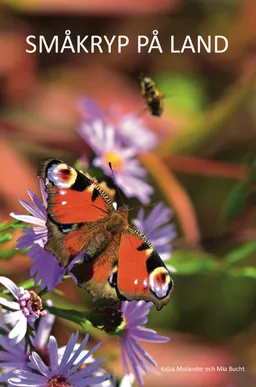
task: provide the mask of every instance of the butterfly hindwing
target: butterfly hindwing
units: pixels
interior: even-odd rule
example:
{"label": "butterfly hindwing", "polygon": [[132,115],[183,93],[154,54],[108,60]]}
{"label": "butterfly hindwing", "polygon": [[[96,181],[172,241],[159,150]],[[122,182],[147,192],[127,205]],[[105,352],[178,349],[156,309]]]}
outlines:
{"label": "butterfly hindwing", "polygon": [[171,291],[173,286],[173,282],[169,272],[160,257],[146,237],[132,226],[129,226],[127,232],[123,233],[120,244],[118,264],[117,283],[118,290],[122,296],[129,300],[133,300],[135,299],[155,302],[154,303],[159,311],[169,300],[171,296]]}
{"label": "butterfly hindwing", "polygon": [[57,224],[50,219],[49,217],[46,223],[48,231],[48,240],[45,246],[45,249],[52,252],[63,266],[67,266],[78,254],[80,252],[85,249],[89,242],[92,235],[91,231],[86,224],[78,224],[68,225],[69,228],[65,227],[61,224]]}
{"label": "butterfly hindwing", "polygon": [[84,288],[90,293],[94,300],[105,298],[118,299],[119,297],[117,291],[116,284],[117,268],[118,254],[118,250],[121,234],[115,236],[112,240],[99,256],[93,259],[88,262],[79,263],[74,266],[71,271],[72,275],[74,275],[77,281],[79,286]]}

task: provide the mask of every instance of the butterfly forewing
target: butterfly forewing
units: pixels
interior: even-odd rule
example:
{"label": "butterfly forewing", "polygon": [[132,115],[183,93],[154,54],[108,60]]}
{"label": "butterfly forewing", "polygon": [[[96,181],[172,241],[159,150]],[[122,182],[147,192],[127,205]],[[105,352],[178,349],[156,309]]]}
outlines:
{"label": "butterfly forewing", "polygon": [[48,206],[47,210],[53,220],[58,223],[63,224],[82,223],[84,222],[95,221],[105,216],[105,214],[113,210],[113,206],[109,198],[100,187],[80,172],[59,160],[51,159],[46,159],[41,164],[38,175],[45,183],[48,196]]}
{"label": "butterfly forewing", "polygon": [[102,191],[100,187],[80,172],[64,163],[63,161],[50,158],[42,161],[39,170],[38,176],[44,181],[46,187],[48,207],[47,208],[48,218],[47,222],[48,234],[48,241],[44,249],[52,252],[59,260],[62,265],[68,265],[73,258],[80,252],[86,248],[97,232],[97,222],[102,219],[113,210],[112,203],[106,194]]}

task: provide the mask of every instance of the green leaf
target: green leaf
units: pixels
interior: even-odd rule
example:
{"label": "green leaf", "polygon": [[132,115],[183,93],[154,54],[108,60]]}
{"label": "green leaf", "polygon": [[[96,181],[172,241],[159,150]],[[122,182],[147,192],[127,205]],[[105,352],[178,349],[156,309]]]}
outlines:
{"label": "green leaf", "polygon": [[[47,294],[50,293],[48,289],[46,288],[42,290],[37,294],[41,297],[41,298]],[[61,290],[54,288],[51,293],[53,293],[59,296],[64,296],[64,294]]]}
{"label": "green leaf", "polygon": [[169,264],[173,266],[177,271],[176,275],[192,275],[204,272],[211,270],[218,266],[213,256],[209,255],[205,255],[200,252],[193,252],[185,250],[181,251],[173,251],[172,258],[164,264]]}
{"label": "green leaf", "polygon": [[[0,259],[6,260],[10,259],[17,254],[17,250],[15,249],[11,249],[9,250],[4,250],[0,251]],[[19,254],[25,254],[28,249],[22,249],[24,250],[19,250]]]}
{"label": "green leaf", "polygon": [[180,112],[184,116],[188,116],[190,117],[198,114],[202,112],[204,106],[206,101],[206,96],[202,82],[200,78],[195,76],[194,73],[192,77],[190,74],[169,73],[156,76],[155,80],[157,85],[157,88],[164,94],[165,98],[164,102],[166,111],[170,110]]}
{"label": "green leaf", "polygon": [[0,259],[7,260],[12,258],[17,252],[15,249],[10,249],[12,250],[6,250],[0,251]]}
{"label": "green leaf", "polygon": [[241,268],[233,270],[230,271],[230,274],[236,277],[242,277],[256,279],[256,267],[244,267],[242,268]]}
{"label": "green leaf", "polygon": [[219,229],[221,232],[229,221],[230,221],[238,215],[246,205],[249,198],[253,191],[253,182],[255,182],[255,166],[256,160],[255,155],[249,154],[249,158],[247,158],[249,168],[246,177],[235,186],[230,192],[224,204],[222,212],[219,223]]}
{"label": "green leaf", "polygon": [[[157,152],[161,157],[168,156],[172,154],[193,154],[197,151],[203,148],[213,140],[218,134],[220,135],[225,127],[227,120],[234,114],[241,104],[248,100],[254,87],[254,74],[250,74],[242,86],[240,82],[235,83],[230,89],[224,92],[220,98],[202,114],[198,111],[192,120],[185,120],[183,125],[179,126],[179,130],[176,136],[172,135],[164,140],[157,148]],[[168,94],[168,90],[164,88],[164,81],[161,85],[156,78],[158,88],[164,93]],[[194,97],[190,93],[189,98]],[[165,105],[168,100],[166,98]]]}
{"label": "green leaf", "polygon": [[7,233],[3,235],[0,235],[0,243],[2,243],[7,242],[12,240],[12,235],[11,233]]}
{"label": "green leaf", "polygon": [[6,226],[7,222],[8,221],[5,221],[1,223],[0,226],[0,233],[5,226]]}
{"label": "green leaf", "polygon": [[227,254],[224,258],[224,260],[230,264],[234,264],[235,263],[243,260],[249,258],[255,251],[256,253],[256,241],[250,241],[245,244],[241,246],[235,250],[230,253]]}
{"label": "green leaf", "polygon": [[219,227],[220,231],[223,231],[227,223],[237,216],[245,206],[247,202],[250,192],[250,179],[246,178],[237,184],[230,192],[224,204],[221,216],[219,223]]}

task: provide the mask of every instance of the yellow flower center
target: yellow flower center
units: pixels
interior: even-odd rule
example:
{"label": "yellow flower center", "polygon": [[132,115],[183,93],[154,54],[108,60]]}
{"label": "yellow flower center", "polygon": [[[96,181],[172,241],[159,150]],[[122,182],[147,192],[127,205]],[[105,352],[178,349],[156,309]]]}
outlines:
{"label": "yellow flower center", "polygon": [[119,171],[123,169],[123,161],[118,154],[110,151],[107,151],[104,156],[105,162],[108,167],[110,161],[111,164],[113,169],[115,170],[119,170]]}

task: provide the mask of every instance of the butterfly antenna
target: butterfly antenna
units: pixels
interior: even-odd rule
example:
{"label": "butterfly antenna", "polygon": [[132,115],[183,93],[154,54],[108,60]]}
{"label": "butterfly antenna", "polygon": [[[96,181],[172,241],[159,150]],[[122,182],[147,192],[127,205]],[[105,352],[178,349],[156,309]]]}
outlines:
{"label": "butterfly antenna", "polygon": [[117,190],[118,194],[119,197],[122,204],[122,206],[124,206],[124,202],[123,199],[119,186],[117,184],[116,180],[112,166],[111,162],[107,163],[109,164],[109,167],[112,173],[112,178]]}

